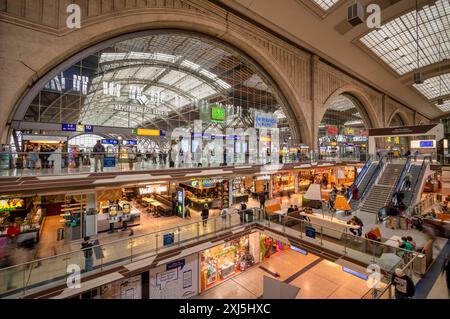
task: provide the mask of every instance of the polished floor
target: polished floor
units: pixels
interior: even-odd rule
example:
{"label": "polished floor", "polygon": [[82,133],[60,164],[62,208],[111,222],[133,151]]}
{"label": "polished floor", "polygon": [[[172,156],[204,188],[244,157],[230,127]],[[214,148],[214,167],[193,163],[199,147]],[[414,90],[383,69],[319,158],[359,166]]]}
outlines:
{"label": "polished floor", "polygon": [[[304,255],[292,250],[288,250],[271,257],[260,264],[200,294],[195,298],[206,299],[226,299],[230,298],[241,299],[253,299],[262,298],[263,294],[263,279],[265,275],[286,282],[301,289],[295,298],[299,299],[360,299],[370,291],[366,281],[343,271],[341,266],[330,261],[322,259],[312,254]],[[261,266],[273,273],[277,273],[281,276],[276,278],[269,273],[259,267]]]}

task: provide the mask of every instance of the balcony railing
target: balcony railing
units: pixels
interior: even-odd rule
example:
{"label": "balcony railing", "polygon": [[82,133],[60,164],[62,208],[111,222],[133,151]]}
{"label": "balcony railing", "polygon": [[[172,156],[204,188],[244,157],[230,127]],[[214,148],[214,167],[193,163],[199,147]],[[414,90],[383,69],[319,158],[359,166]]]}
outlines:
{"label": "balcony railing", "polygon": [[[386,276],[390,276],[395,268],[407,263],[416,253],[386,244],[386,238],[379,241],[374,241],[351,234],[347,230],[343,231],[296,218],[288,216],[280,216],[277,221],[272,221],[256,207],[246,211],[239,211],[229,214],[226,218],[220,217],[211,218],[205,221],[196,221],[192,223],[142,235],[119,240],[105,244],[98,245],[93,247],[95,257],[93,262],[92,269],[86,272],[86,261],[83,249],[76,251],[12,266],[0,270],[0,296],[7,297],[19,297],[64,283],[71,273],[68,269],[73,269],[74,265],[83,271],[82,276],[87,275],[154,256],[159,253],[183,246],[189,243],[198,242],[203,239],[216,236],[232,229],[238,229],[247,225],[258,224],[299,240],[306,246],[316,250],[321,247],[341,256],[346,256],[363,264],[377,264]],[[311,227],[317,234],[314,238],[310,236]]]}
{"label": "balcony railing", "polygon": [[195,159],[195,154],[176,156],[172,161],[168,154],[146,153],[130,153],[107,152],[103,153],[87,152],[32,152],[0,152],[0,176],[4,177],[77,174],[96,172],[102,171],[107,172],[142,171],[157,169],[234,166],[239,165],[254,165],[297,163],[328,162],[358,162],[368,156],[361,157],[357,154],[348,154],[344,155],[336,154],[328,156],[323,156],[316,152],[312,152],[305,156],[298,156],[294,154],[277,158],[276,163],[272,163],[273,159],[269,156],[246,155],[245,157],[224,157],[220,158],[204,155],[201,160]]}

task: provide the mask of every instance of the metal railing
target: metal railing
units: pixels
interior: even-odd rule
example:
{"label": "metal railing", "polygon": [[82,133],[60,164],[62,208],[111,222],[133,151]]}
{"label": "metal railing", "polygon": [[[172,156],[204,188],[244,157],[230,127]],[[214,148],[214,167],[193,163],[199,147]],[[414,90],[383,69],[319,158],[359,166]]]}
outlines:
{"label": "metal railing", "polygon": [[414,185],[411,190],[413,195],[412,196],[410,204],[411,203],[415,203],[417,196],[419,196],[417,186],[420,185],[421,184],[424,177],[424,175],[428,166],[428,165],[426,162],[426,158],[424,158],[421,165],[420,171],[418,177],[415,182]]}
{"label": "metal railing", "polygon": [[[58,151],[50,152],[10,152],[0,151],[0,176],[20,176],[53,175],[85,173],[100,171],[112,172],[117,171],[139,171],[155,169],[208,167],[216,167],[257,164],[270,164],[274,158],[258,154],[239,157],[235,154],[233,158],[228,157],[210,156],[203,154],[200,160],[195,158],[195,154],[191,153],[181,156],[170,156],[166,153],[142,152],[107,152],[103,153],[91,152],[62,152]],[[324,162],[332,162],[352,161],[359,162],[361,156],[352,155],[344,156],[338,155],[329,157],[320,155],[316,152],[311,152],[308,156],[297,156],[293,154],[284,155],[276,159],[276,164]]]}
{"label": "metal railing", "polygon": [[354,182],[351,186],[349,190],[349,194],[347,196],[347,201],[350,201],[352,198],[352,194],[355,187],[358,187],[361,182],[364,178],[365,173],[367,172],[370,167],[372,163],[372,159],[369,159],[365,164],[361,170],[358,176]]}
{"label": "metal railing", "polygon": [[[389,281],[383,288],[375,287],[371,288],[361,299],[394,299],[395,293],[395,288],[389,277],[388,277]],[[417,257],[417,254],[414,254],[407,263],[407,264],[399,268],[407,275],[411,278],[413,277],[413,273],[414,263]]]}
{"label": "metal railing", "polygon": [[[224,218],[223,216],[215,217],[149,233],[121,239],[104,244],[96,245],[92,247],[32,261],[0,269],[0,296],[23,296],[35,290],[63,283],[71,273],[67,270],[79,267],[84,276],[123,264],[129,263],[153,256],[163,251],[179,247],[191,242],[217,235],[217,233],[257,222],[261,217],[260,208],[253,208],[248,210],[231,213]],[[85,254],[89,249],[93,252],[92,267],[90,270]]]}
{"label": "metal railing", "polygon": [[[374,241],[351,233],[347,227],[329,227],[290,216],[278,216],[278,222],[271,221],[271,216],[265,214],[258,208],[228,214],[225,219],[221,216],[210,218],[204,221],[199,220],[191,223],[132,237],[121,239],[104,244],[93,246],[94,257],[91,270],[85,255],[87,249],[83,249],[12,266],[0,270],[0,297],[19,297],[64,283],[72,272],[67,270],[79,267],[84,276],[154,256],[160,253],[194,242],[211,237],[217,236],[220,232],[257,223],[301,240],[305,245],[309,245],[316,250],[322,248],[340,255],[345,256],[364,264],[378,264],[388,276],[400,264],[404,263],[406,258],[414,253],[407,250],[386,244],[387,239],[382,238],[381,241]],[[386,253],[392,253],[397,256],[394,264],[387,263],[384,259]],[[314,229],[315,236],[311,236],[310,230]]]}
{"label": "metal railing", "polygon": [[403,212],[403,216],[420,216],[424,213],[431,209],[436,203],[437,205],[437,198],[435,194],[428,194],[427,196],[418,203],[414,205],[409,207]]}

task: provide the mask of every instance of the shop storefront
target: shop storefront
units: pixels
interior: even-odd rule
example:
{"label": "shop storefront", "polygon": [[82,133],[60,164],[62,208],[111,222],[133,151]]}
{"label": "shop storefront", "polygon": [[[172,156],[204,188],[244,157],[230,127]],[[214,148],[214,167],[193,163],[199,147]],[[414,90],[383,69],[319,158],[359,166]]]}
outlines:
{"label": "shop storefront", "polygon": [[19,244],[27,240],[31,240],[37,243],[39,240],[43,217],[42,210],[38,202],[31,197],[27,197],[18,195],[13,196],[4,196],[0,197],[0,237],[6,237],[9,233],[14,232],[16,239],[16,243]]}
{"label": "shop storefront", "polygon": [[67,155],[68,150],[67,143],[67,136],[63,136],[31,135],[22,134],[22,143],[24,151],[27,155],[23,156],[19,156],[16,160],[16,168],[27,168],[31,169],[50,168],[61,168],[68,167],[69,163],[69,158]]}
{"label": "shop storefront", "polygon": [[286,173],[280,173],[272,175],[272,196],[274,197],[278,197],[287,195],[295,193],[295,186],[296,178],[294,173],[288,172]]}
{"label": "shop storefront", "polygon": [[229,207],[230,187],[228,180],[213,178],[200,178],[180,183],[180,187],[184,189],[185,194],[183,195],[188,199],[191,208],[199,212],[206,204],[210,208],[220,208]]}
{"label": "shop storefront", "polygon": [[231,240],[221,245],[215,246],[200,253],[200,274],[201,292],[202,292],[246,270],[256,264],[260,262],[259,248],[260,242],[259,238],[260,234],[256,232],[246,236]]}

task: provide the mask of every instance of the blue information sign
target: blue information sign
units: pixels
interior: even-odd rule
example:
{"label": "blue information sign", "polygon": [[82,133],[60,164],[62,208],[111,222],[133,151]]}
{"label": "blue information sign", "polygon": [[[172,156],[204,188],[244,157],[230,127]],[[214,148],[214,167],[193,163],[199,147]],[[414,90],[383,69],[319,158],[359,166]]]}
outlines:
{"label": "blue information sign", "polygon": [[163,244],[164,246],[173,244],[174,242],[174,233],[167,233],[169,234],[164,234],[163,237]]}
{"label": "blue information sign", "polygon": [[78,125],[74,124],[63,123],[62,125],[61,123],[62,129],[61,127],[62,131],[66,131],[75,132],[77,128],[77,126]]}
{"label": "blue information sign", "polygon": [[315,228],[308,226],[305,227],[305,232],[306,236],[314,239],[316,236],[316,232]]}
{"label": "blue information sign", "polygon": [[126,140],[124,144],[127,145],[137,145],[138,141],[137,143],[137,140]]}
{"label": "blue information sign", "polygon": [[93,131],[93,126],[91,125],[84,125],[84,132],[88,133],[92,133]]}
{"label": "blue information sign", "polygon": [[183,268],[185,265],[185,259],[181,259],[181,260],[174,261],[166,264],[166,270],[176,269],[179,268],[183,269]]}
{"label": "blue information sign", "polygon": [[118,145],[118,140],[114,139],[102,139],[101,142],[103,144]]}

